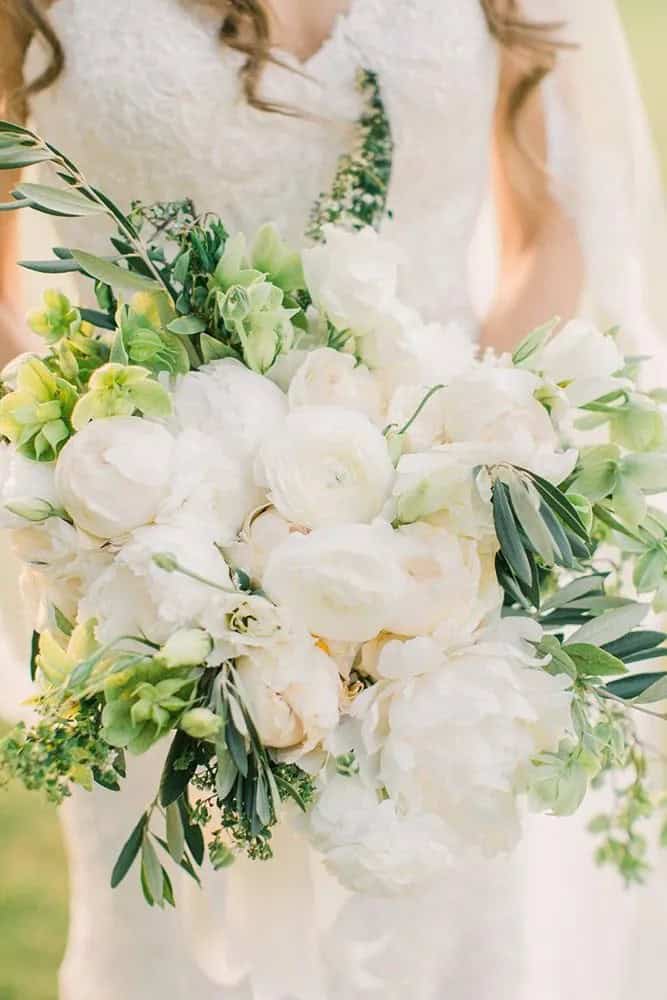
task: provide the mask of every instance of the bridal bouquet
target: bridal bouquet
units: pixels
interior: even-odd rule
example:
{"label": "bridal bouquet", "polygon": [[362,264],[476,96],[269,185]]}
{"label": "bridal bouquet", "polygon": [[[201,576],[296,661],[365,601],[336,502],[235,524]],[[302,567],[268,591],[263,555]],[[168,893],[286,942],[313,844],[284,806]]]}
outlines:
{"label": "bridal bouquet", "polygon": [[[319,206],[310,247],[293,250],[267,225],[250,241],[184,202],[121,211],[63,155],[26,129],[0,126],[0,168],[44,161],[55,166],[61,185],[21,184],[7,207],[111,219],[115,228],[108,257],[57,247],[54,259],[27,265],[50,273],[75,272],[92,281],[98,306],[84,309],[52,290],[28,323],[45,341],[44,353],[21,357],[3,372],[0,405],[0,499],[3,523],[24,566],[24,597],[34,608],[33,673],[37,722],[12,732],[0,749],[1,772],[61,801],[73,785],[121,789],[128,755],[163,751],[162,783],[120,852],[111,883],[117,886],[140,855],[141,886],[149,903],[173,902],[168,857],[195,877],[206,853],[218,869],[241,851],[267,859],[276,822],[296,823],[346,886],[363,892],[399,892],[446,872],[464,850],[493,855],[517,844],[525,805],[563,817],[576,811],[592,782],[617,773],[617,807],[596,820],[600,860],[616,863],[628,879],[640,879],[647,865],[640,821],[654,809],[646,780],[646,753],[632,717],[667,696],[667,673],[637,670],[636,664],[664,655],[664,633],[640,626],[650,609],[667,605],[667,520],[649,501],[667,486],[664,394],[639,388],[640,359],[622,357],[614,330],[603,334],[582,320],[535,330],[511,356],[479,356],[455,325],[428,324],[400,297],[400,252],[371,228],[342,226],[331,200]],[[370,212],[383,195],[366,189],[360,203]]]}

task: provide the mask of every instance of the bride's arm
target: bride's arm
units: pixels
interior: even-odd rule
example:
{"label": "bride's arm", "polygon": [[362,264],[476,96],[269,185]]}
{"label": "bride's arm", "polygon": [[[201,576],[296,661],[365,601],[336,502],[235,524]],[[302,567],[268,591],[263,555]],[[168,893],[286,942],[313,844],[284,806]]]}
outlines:
{"label": "bride's arm", "polygon": [[[21,306],[20,272],[16,265],[18,253],[18,212],[0,212],[0,366],[25,347],[21,340],[21,330],[23,325],[18,319]],[[29,38],[27,30],[10,10],[12,5],[0,0],[0,82],[0,117],[12,116],[10,100],[21,84],[23,59]],[[10,189],[18,182],[18,173],[2,171],[0,175],[0,202],[8,201]]]}
{"label": "bride's arm", "polygon": [[[531,329],[555,315],[567,318],[576,313],[583,284],[584,267],[575,225],[550,194],[548,174],[535,171],[535,179],[529,193],[520,193],[510,173],[509,157],[522,155],[507,140],[507,103],[516,83],[517,71],[505,54],[494,130],[493,167],[494,189],[501,242],[501,261],[497,296],[490,314],[483,327],[482,344],[501,350],[511,349]],[[523,112],[520,124],[524,145],[539,162],[546,163],[546,138],[543,108],[540,95],[536,92]]]}

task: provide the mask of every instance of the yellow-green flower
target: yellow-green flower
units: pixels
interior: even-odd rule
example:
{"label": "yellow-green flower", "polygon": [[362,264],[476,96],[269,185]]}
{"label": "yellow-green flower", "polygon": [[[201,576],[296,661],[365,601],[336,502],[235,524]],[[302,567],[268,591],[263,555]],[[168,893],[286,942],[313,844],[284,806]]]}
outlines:
{"label": "yellow-green flower", "polygon": [[72,415],[72,425],[78,431],[91,420],[115,416],[130,416],[137,413],[147,417],[165,418],[171,414],[171,402],[169,394],[163,386],[151,377],[151,372],[146,368],[138,366],[126,366],[114,363],[107,363],[93,373],[89,382],[89,391],[77,402]]}
{"label": "yellow-green flower", "polygon": [[16,389],[0,400],[0,433],[10,440],[23,455],[36,461],[53,461],[71,433],[71,415],[77,400],[76,390],[69,382],[53,374],[39,358],[31,357],[20,367],[16,381]]}
{"label": "yellow-green flower", "polygon": [[65,647],[61,644],[52,631],[46,630],[41,633],[37,661],[38,668],[49,683],[55,686],[59,686],[67,681],[74,668],[81,662],[87,659],[95,652],[97,645],[94,634],[95,620],[91,620],[75,627]]}
{"label": "yellow-green flower", "polygon": [[44,309],[31,312],[28,317],[28,323],[31,329],[50,344],[55,344],[63,338],[72,336],[80,331],[82,324],[81,312],[72,305],[67,296],[56,290],[44,291],[43,300]]}

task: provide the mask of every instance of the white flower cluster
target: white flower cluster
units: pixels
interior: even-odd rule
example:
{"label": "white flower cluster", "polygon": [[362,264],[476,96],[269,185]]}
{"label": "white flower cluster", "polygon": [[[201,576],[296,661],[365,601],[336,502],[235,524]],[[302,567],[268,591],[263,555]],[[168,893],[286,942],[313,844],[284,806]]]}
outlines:
{"label": "white flower cluster", "polygon": [[[471,846],[489,854],[512,847],[519,829],[518,797],[526,790],[532,757],[557,747],[569,724],[568,680],[545,672],[534,657],[540,629],[525,619],[501,620],[502,595],[493,567],[498,548],[491,504],[492,468],[507,463],[526,468],[557,484],[572,471],[577,453],[562,449],[556,417],[537,399],[538,390],[568,381],[577,400],[601,388],[587,372],[578,380],[582,335],[574,328],[546,355],[539,375],[500,359],[478,359],[457,327],[427,325],[397,298],[398,253],[370,230],[353,235],[330,229],[326,244],[303,252],[303,263],[313,305],[312,327],[335,333],[324,343],[295,343],[275,382],[226,357],[169,382],[174,414],[164,421],[129,415],[94,419],[73,435],[53,464],[27,461],[9,444],[0,449],[1,510],[45,619],[57,608],[74,621],[95,620],[99,642],[140,635],[162,644],[180,628],[204,628],[211,637],[210,665],[233,659],[257,732],[274,754],[319,773],[320,795],[308,822],[314,840],[345,884],[364,891],[399,891],[444,869],[454,853]],[[188,573],[166,572],[154,558],[167,552]],[[605,359],[605,377],[621,367],[617,355]]]}

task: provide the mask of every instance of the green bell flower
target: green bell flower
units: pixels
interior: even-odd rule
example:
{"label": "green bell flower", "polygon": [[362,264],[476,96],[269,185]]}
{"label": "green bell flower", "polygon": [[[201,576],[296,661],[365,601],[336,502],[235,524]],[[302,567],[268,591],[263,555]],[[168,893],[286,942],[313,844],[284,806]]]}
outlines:
{"label": "green bell flower", "polygon": [[50,630],[43,631],[40,636],[38,653],[36,662],[39,670],[44,677],[50,684],[57,686],[66,682],[75,667],[81,662],[89,658],[96,650],[98,646],[94,633],[96,622],[92,619],[75,627],[65,647],[60,642]]}
{"label": "green bell flower", "polygon": [[292,250],[283,242],[277,229],[274,225],[269,223],[261,227],[257,233],[253,245],[250,257],[251,267],[265,274],[268,280],[286,293],[305,289],[306,285],[301,257],[299,253]]}
{"label": "green bell flower", "polygon": [[45,339],[48,344],[55,344],[64,338],[72,336],[80,331],[82,323],[80,311],[72,305],[66,296],[57,290],[47,290],[43,295],[43,301],[44,309],[35,311],[28,315],[28,324],[33,331]]}
{"label": "green bell flower", "polygon": [[657,451],[663,447],[666,439],[665,420],[660,407],[648,397],[636,394],[630,396],[626,405],[610,418],[610,434],[613,442],[634,452],[642,452]]}
{"label": "green bell flower", "polygon": [[158,382],[152,378],[149,369],[138,366],[125,366],[114,363],[108,363],[94,372],[90,378],[89,391],[77,402],[72,415],[72,425],[78,431],[91,420],[115,416],[129,416],[139,413],[143,416],[164,419],[171,414],[171,399],[167,390]]}
{"label": "green bell flower", "polygon": [[214,740],[220,730],[223,721],[213,712],[209,709],[200,707],[191,709],[185,712],[181,718],[179,726],[186,734],[196,739],[209,740]]}
{"label": "green bell flower", "polygon": [[195,695],[197,682],[201,674],[201,670],[189,670],[179,675],[165,667],[159,659],[149,659],[108,676],[104,684],[105,705],[102,716],[103,729],[102,734],[110,745],[126,749],[135,754],[144,753],[167,732],[174,728],[185,711],[190,708]]}
{"label": "green bell flower", "polygon": [[77,390],[68,382],[52,373],[39,358],[29,358],[21,367],[17,375],[16,388],[0,400],[0,433],[10,440],[20,453],[31,459],[39,461],[53,461],[71,434],[71,415],[77,400]]}
{"label": "green bell flower", "polygon": [[190,368],[188,352],[183,340],[168,329],[169,324],[177,319],[176,313],[167,295],[163,292],[140,292],[133,297],[130,304],[119,306],[116,318],[119,327],[111,352],[111,361],[118,363],[144,366],[154,373],[165,371],[175,375],[188,372]]}

